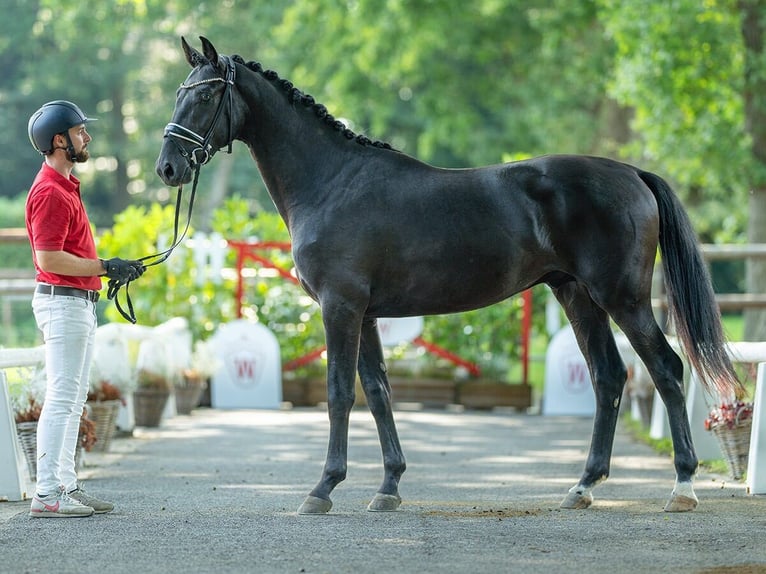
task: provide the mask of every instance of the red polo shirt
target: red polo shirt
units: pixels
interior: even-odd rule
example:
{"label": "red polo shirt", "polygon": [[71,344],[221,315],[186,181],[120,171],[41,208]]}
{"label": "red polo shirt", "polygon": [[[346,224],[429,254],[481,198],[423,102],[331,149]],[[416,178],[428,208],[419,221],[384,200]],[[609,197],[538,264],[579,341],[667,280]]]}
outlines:
{"label": "red polo shirt", "polygon": [[91,290],[101,290],[101,279],[97,276],[78,277],[44,272],[39,268],[35,251],[64,251],[82,258],[97,259],[97,254],[94,240],[88,217],[80,196],[80,181],[71,174],[68,180],[45,162],[37,175],[29,191],[26,203],[26,226],[31,245],[37,280],[39,282]]}

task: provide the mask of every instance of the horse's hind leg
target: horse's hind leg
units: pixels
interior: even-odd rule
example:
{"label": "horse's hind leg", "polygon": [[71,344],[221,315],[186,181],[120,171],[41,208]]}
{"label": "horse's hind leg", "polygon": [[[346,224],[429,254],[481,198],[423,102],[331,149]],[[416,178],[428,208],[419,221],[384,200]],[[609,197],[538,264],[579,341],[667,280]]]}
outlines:
{"label": "horse's hind leg", "polygon": [[693,487],[692,480],[697,468],[698,462],[693,446],[683,387],[683,364],[678,356],[671,348],[653,317],[650,307],[647,303],[639,309],[612,313],[613,318],[623,331],[646,366],[666,407],[674,451],[674,464],[676,472],[676,483],[670,499],[665,506],[665,512],[681,512],[694,510],[698,503]]}
{"label": "horse's hind leg", "polygon": [[595,304],[585,287],[572,280],[554,289],[555,295],[564,308],[571,323],[580,348],[588,364],[596,399],[596,410],[590,448],[584,471],[577,485],[572,488],[561,504],[561,508],[572,509],[588,508],[593,501],[592,488],[609,476],[611,455],[623,388],[627,378],[627,373],[613,337],[606,312]]}
{"label": "horse's hind leg", "polygon": [[405,461],[399,441],[392,410],[391,390],[386,374],[381,344],[375,320],[366,318],[362,325],[358,366],[361,381],[368,405],[376,423],[384,461],[384,479],[378,491],[368,507],[369,511],[394,511],[399,507],[401,500],[398,491],[399,480],[406,467]]}

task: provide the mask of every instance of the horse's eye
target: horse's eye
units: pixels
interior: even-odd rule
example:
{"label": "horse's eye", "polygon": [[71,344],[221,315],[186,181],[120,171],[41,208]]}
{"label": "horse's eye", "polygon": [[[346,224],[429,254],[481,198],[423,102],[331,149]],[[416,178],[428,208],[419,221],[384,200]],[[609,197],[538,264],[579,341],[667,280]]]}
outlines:
{"label": "horse's eye", "polygon": [[205,91],[200,94],[200,98],[203,102],[207,102],[210,101],[211,97],[211,95],[209,92]]}

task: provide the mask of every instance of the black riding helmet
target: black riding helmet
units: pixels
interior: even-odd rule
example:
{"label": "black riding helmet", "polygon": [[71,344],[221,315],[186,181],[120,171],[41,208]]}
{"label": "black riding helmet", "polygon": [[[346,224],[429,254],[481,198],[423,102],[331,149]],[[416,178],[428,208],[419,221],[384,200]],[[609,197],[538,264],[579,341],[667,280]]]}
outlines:
{"label": "black riding helmet", "polygon": [[57,134],[65,133],[74,126],[87,123],[97,118],[87,118],[78,106],[68,101],[56,100],[45,104],[30,117],[28,125],[28,133],[30,141],[36,150],[41,154],[46,155],[52,153],[52,138]]}

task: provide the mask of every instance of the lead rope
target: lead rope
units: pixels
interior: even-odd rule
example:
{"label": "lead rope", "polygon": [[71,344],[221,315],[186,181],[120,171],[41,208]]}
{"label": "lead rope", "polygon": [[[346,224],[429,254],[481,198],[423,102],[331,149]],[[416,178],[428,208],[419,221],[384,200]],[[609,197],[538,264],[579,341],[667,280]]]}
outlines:
{"label": "lead rope", "polygon": [[[199,163],[195,166],[195,170],[186,223],[182,233],[178,236],[183,186],[178,186],[174,218],[174,232],[172,244],[163,251],[139,258],[138,261],[142,262],[152,260],[143,266],[148,267],[157,265],[168,259],[172,252],[184,239],[190,226],[194,201],[201,165]],[[123,281],[116,279],[110,279],[108,283],[107,300],[114,300],[115,306],[123,318],[124,318],[134,325],[137,321],[129,291],[131,280]],[[118,292],[124,286],[125,290],[127,313],[119,302]]]}

